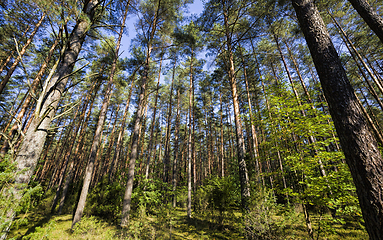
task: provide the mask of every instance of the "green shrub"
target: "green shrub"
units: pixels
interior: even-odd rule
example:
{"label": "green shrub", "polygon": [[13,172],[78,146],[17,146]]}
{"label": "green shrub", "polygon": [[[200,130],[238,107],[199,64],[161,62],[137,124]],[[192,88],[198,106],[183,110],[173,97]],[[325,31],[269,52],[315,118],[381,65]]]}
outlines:
{"label": "green shrub", "polygon": [[217,177],[213,177],[208,179],[204,185],[204,186],[198,189],[194,197],[194,201],[196,208],[197,213],[204,215],[212,222],[212,226],[222,227],[224,223],[224,220],[228,220],[234,218],[234,210],[237,210],[239,208],[240,198],[240,188],[236,180],[232,177],[227,177],[223,178]]}
{"label": "green shrub", "polygon": [[118,217],[121,213],[121,209],[124,191],[125,187],[118,182],[108,183],[108,179],[109,178],[105,177],[96,185],[90,193],[87,202],[86,208],[83,212],[87,215],[95,215],[107,220],[114,221],[118,219]]}

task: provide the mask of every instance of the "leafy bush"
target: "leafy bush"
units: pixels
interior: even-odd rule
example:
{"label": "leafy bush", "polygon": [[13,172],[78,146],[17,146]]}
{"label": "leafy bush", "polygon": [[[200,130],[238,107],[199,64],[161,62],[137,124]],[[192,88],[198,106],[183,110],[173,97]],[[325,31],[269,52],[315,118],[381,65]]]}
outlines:
{"label": "leafy bush", "polygon": [[215,226],[222,227],[225,219],[230,219],[234,217],[234,210],[238,209],[240,201],[240,195],[239,188],[238,184],[233,177],[227,177],[223,178],[217,177],[213,177],[208,179],[204,186],[198,189],[196,194],[194,198],[196,209],[198,213],[207,215],[207,216]]}
{"label": "leafy bush", "polygon": [[[9,227],[11,218],[9,210],[15,210],[16,214],[23,213],[27,213],[32,207],[36,205],[38,201],[43,195],[43,191],[42,187],[38,184],[31,182],[28,187],[26,187],[21,191],[22,199],[14,195],[15,186],[14,183],[15,176],[21,172],[16,172],[16,163],[12,161],[8,154],[0,163],[0,227],[1,232],[5,230]],[[13,224],[17,226],[21,224],[27,224],[27,219],[23,217],[13,221]]]}
{"label": "leafy bush", "polygon": [[277,239],[283,239],[284,231],[286,227],[291,225],[297,221],[298,214],[292,208],[277,204],[275,196],[272,190],[262,188],[257,191],[253,191],[251,198],[251,204],[249,213],[245,214],[244,221],[245,229],[245,233],[248,239],[272,240]]}
{"label": "leafy bush", "polygon": [[171,187],[169,184],[165,183],[159,179],[146,179],[148,180],[143,179],[142,180],[143,176],[138,176],[139,180],[141,184],[135,187],[132,194],[132,209],[136,209],[138,210],[141,206],[145,206],[146,211],[153,213],[157,212],[156,211],[163,203],[170,202],[170,197],[169,199],[166,197],[172,196]]}
{"label": "leafy bush", "polygon": [[119,215],[121,214],[121,209],[124,191],[125,187],[118,182],[108,183],[108,178],[106,177],[101,180],[93,189],[89,195],[87,202],[86,209],[83,211],[88,215],[93,215],[101,217],[108,220],[117,220]]}

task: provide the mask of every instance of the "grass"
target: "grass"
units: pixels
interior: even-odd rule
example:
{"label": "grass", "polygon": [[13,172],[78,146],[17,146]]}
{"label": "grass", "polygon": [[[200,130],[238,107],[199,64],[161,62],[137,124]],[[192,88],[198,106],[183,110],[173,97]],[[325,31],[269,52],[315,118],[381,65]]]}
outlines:
{"label": "grass", "polygon": [[[243,225],[241,219],[241,215],[238,211],[233,215],[225,219],[222,224],[218,224],[211,215],[205,213],[195,214],[192,219],[187,219],[186,214],[186,209],[181,208],[171,209],[158,209],[156,213],[148,214],[145,208],[140,208],[132,217],[128,229],[119,229],[116,223],[109,223],[97,217],[83,217],[82,221],[77,225],[74,231],[70,231],[72,215],[68,214],[60,216],[46,214],[42,209],[18,217],[28,219],[25,223],[14,227],[9,234],[9,239],[18,240],[31,239],[31,240],[54,239],[66,240],[73,239],[105,240],[130,239],[172,239],[176,240],[195,239],[244,239],[243,234]],[[345,225],[334,224],[332,233],[321,233],[318,239],[335,240],[353,240],[368,239],[367,233],[356,225]],[[308,239],[302,214],[296,214],[297,217],[287,223],[279,233],[277,238],[270,239]],[[318,223],[318,216],[312,215],[316,240],[319,227],[314,223]]]}

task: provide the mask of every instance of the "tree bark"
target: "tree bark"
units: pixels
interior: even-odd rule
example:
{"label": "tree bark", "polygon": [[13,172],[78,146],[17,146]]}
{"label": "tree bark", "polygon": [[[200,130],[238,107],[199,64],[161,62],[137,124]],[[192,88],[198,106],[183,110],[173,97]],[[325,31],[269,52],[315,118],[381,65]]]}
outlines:
{"label": "tree bark", "polygon": [[[156,122],[156,118],[157,108],[158,99],[160,83],[161,73],[162,68],[163,54],[161,57],[159,69],[158,79],[156,89],[155,101],[154,106],[152,117],[152,120],[150,130],[150,134],[148,146],[147,162],[145,172],[145,179],[148,179],[149,173],[149,167],[152,153],[153,137],[154,126]],[[168,175],[166,170],[164,173],[164,182],[167,182],[167,177]],[[165,166],[165,170],[167,169]],[[166,162],[165,165],[166,167]]]}
{"label": "tree bark", "polygon": [[[175,72],[176,68],[177,58],[173,59],[174,63],[173,62],[172,80],[170,89],[169,100],[168,108],[167,121],[165,138],[164,155],[164,164],[168,164],[170,166],[170,145],[171,125],[172,107],[173,93],[173,89],[175,76]],[[173,176],[172,179],[173,180],[174,180]]]}
{"label": "tree bark", "polygon": [[303,32],[317,70],[325,96],[329,105],[329,109],[335,125],[345,157],[355,183],[358,197],[369,236],[371,240],[383,239],[383,201],[382,197],[383,181],[383,161],[380,153],[377,147],[377,143],[369,129],[351,85],[344,70],[335,48],[332,43],[328,32],[319,12],[311,0],[291,0],[300,25]]}
{"label": "tree bark", "polygon": [[366,0],[348,0],[359,14],[364,20],[367,24],[374,32],[378,37],[383,44],[383,18],[379,16],[379,15],[369,4]]}
{"label": "tree bark", "polygon": [[174,153],[173,172],[173,208],[177,207],[176,206],[177,199],[175,194],[177,186],[178,166],[178,160],[179,150],[178,152],[179,144],[179,140],[178,142],[179,136],[180,114],[180,90],[181,89],[177,88],[177,108],[175,124],[174,143]]}
{"label": "tree bark", "polygon": [[188,130],[189,134],[188,135],[188,164],[187,171],[188,177],[187,184],[188,188],[187,203],[187,215],[188,219],[191,219],[191,204],[192,198],[191,200],[192,184],[192,168],[191,170],[192,165],[193,151],[192,146],[193,130],[192,132],[193,126],[193,74],[193,48],[192,51],[190,61],[190,75],[189,96],[189,117],[188,126],[189,124]]}

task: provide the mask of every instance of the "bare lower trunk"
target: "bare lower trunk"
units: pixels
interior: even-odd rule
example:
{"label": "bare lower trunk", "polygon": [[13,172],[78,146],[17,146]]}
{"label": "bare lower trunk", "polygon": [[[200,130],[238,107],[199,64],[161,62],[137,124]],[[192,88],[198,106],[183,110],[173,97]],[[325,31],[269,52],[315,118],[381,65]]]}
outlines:
{"label": "bare lower trunk", "polygon": [[121,227],[126,227],[129,222],[129,217],[131,206],[131,199],[133,188],[134,175],[135,171],[135,166],[138,155],[139,139],[141,124],[144,116],[145,106],[145,99],[146,85],[147,77],[149,69],[149,65],[151,49],[149,45],[147,52],[147,57],[143,75],[141,79],[141,85],[138,105],[137,108],[137,116],[134,125],[132,136],[132,144],[129,162],[128,178],[127,185],[124,196],[123,200],[122,213],[121,224],[120,222]]}
{"label": "bare lower trunk", "polygon": [[179,153],[178,148],[179,144],[178,137],[179,139],[179,134],[180,114],[180,91],[178,87],[177,92],[177,104],[176,123],[174,137],[174,154],[173,173],[173,206],[175,209],[176,205],[177,199],[175,194],[177,186],[178,165],[178,157]]}
{"label": "bare lower trunk", "polygon": [[235,75],[235,71],[233,58],[231,46],[231,39],[227,13],[228,12],[224,11],[224,18],[226,33],[226,43],[227,47],[229,68],[228,70],[233,100],[233,104],[235,121],[236,130],[237,146],[237,159],[239,167],[239,174],[241,189],[241,202],[243,211],[247,212],[249,211],[248,202],[249,197],[250,199],[249,181],[247,168],[245,160],[246,151],[245,146],[242,125],[240,117],[239,101],[238,100],[237,85]]}

